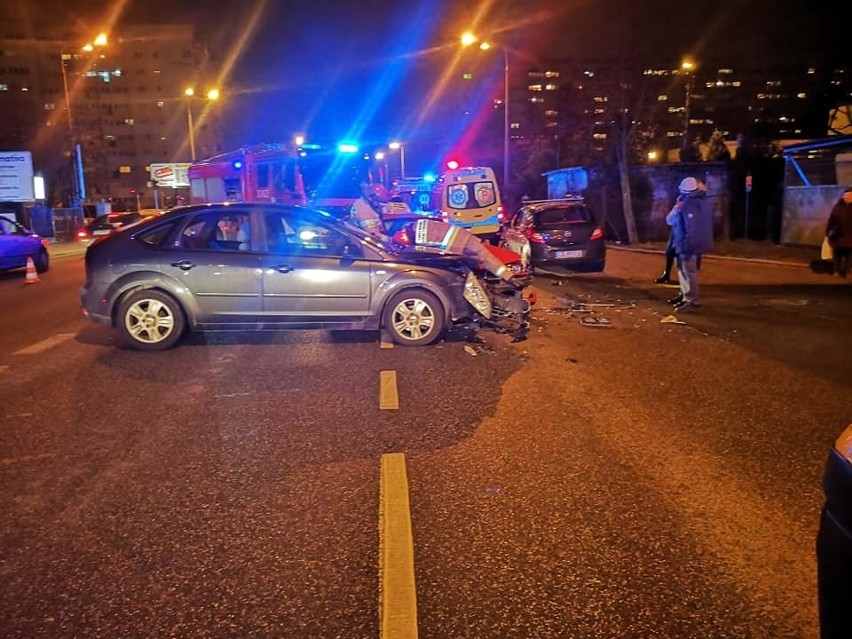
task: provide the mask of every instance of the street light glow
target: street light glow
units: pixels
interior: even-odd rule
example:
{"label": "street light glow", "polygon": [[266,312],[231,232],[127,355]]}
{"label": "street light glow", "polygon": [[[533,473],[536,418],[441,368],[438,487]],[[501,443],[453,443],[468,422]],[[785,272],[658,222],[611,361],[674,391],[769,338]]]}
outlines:
{"label": "street light glow", "polygon": [[488,50],[490,49],[492,45],[488,42],[484,41],[480,43],[479,48],[482,50]]}
{"label": "street light glow", "polygon": [[108,37],[106,33],[101,33],[96,36],[93,42],[94,45],[100,47],[108,45]]}
{"label": "street light glow", "polygon": [[192,97],[195,93],[194,88],[190,87],[188,88],[186,88],[184,92],[186,96]]}
{"label": "street light glow", "polygon": [[465,32],[460,39],[462,46],[470,46],[478,41],[477,37],[471,32]]}
{"label": "street light glow", "polygon": [[396,141],[392,141],[394,142],[390,142],[388,146],[392,150],[399,150],[402,146],[401,142]]}
{"label": "street light glow", "polygon": [[218,100],[220,96],[220,93],[218,89],[215,88],[211,89],[207,92],[207,98],[210,100]]}

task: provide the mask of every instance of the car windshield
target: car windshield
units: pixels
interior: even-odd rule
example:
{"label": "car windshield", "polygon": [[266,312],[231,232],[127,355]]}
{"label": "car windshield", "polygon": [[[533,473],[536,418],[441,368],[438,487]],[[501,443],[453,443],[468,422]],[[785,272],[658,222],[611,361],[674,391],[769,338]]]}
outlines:
{"label": "car windshield", "polygon": [[537,212],[537,221],[539,225],[544,226],[555,225],[565,223],[579,223],[592,221],[592,217],[591,213],[586,207],[578,206],[545,209]]}

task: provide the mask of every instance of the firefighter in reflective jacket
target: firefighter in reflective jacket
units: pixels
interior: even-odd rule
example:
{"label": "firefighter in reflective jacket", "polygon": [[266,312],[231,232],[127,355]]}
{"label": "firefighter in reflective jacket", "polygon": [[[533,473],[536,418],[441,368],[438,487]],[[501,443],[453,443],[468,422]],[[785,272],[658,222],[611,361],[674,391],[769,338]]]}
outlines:
{"label": "firefighter in reflective jacket", "polygon": [[400,244],[407,245],[434,247],[447,252],[463,255],[475,261],[479,267],[507,281],[514,275],[513,271],[487,248],[483,242],[467,230],[456,225],[433,219],[421,219],[410,224],[395,234],[393,240]]}
{"label": "firefighter in reflective jacket", "polygon": [[362,184],[362,196],[354,201],[350,209],[349,218],[350,222],[378,239],[386,241],[390,238],[385,234],[381,216],[385,206],[390,201],[390,196],[386,187],[382,183]]}

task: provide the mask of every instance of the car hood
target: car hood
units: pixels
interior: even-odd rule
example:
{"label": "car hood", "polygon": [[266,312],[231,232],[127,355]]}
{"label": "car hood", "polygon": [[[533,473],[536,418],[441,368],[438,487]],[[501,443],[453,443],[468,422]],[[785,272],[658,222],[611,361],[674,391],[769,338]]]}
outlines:
{"label": "car hood", "polygon": [[401,261],[418,265],[449,269],[457,269],[462,266],[470,267],[471,263],[469,259],[461,255],[445,252],[437,248],[420,246],[413,246],[400,249],[395,254]]}

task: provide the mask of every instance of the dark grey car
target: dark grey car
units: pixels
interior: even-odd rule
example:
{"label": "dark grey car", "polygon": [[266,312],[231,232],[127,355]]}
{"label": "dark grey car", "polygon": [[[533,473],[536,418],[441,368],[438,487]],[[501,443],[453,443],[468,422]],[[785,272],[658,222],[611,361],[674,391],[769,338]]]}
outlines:
{"label": "dark grey car", "polygon": [[159,350],[175,345],[185,330],[246,330],[302,328],[347,329],[387,329],[398,344],[424,345],[436,342],[451,324],[472,320],[477,311],[466,301],[465,291],[478,285],[465,258],[433,252],[404,251],[382,244],[324,212],[293,206],[239,203],[178,208],[95,240],[85,253],[86,282],[81,291],[81,306],[88,319],[116,327],[130,346],[144,350]]}
{"label": "dark grey car", "polygon": [[528,202],[513,215],[503,230],[501,244],[522,255],[533,269],[558,273],[569,271],[600,272],[605,268],[606,249],[603,228],[595,220],[594,216],[581,197],[568,197],[560,199]]}

